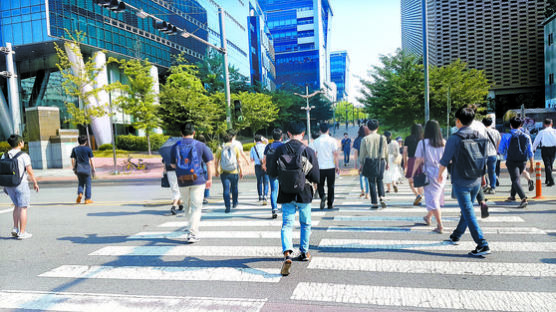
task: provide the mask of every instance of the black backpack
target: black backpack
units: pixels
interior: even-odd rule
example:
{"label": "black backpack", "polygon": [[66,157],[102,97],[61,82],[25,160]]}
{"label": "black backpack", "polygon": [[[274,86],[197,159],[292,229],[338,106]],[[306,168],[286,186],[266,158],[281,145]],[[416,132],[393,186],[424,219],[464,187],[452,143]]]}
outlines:
{"label": "black backpack", "polygon": [[486,167],[488,156],[487,149],[489,144],[488,139],[479,137],[478,133],[476,131],[470,134],[464,134],[458,131],[455,135],[459,136],[462,139],[459,146],[459,151],[456,155],[456,160],[454,166],[455,170],[457,170],[461,177],[465,179],[476,179],[482,177],[486,172]]}
{"label": "black backpack", "polygon": [[300,149],[295,152],[289,143],[283,145],[286,152],[282,154],[277,158],[278,179],[281,192],[291,194],[299,194],[304,190],[306,182],[306,178],[304,170],[304,164],[307,160],[306,157],[302,156],[305,150],[305,146],[303,144]]}
{"label": "black backpack", "polygon": [[507,156],[506,160],[514,162],[527,162],[527,156],[526,152],[528,137],[523,133],[519,131],[515,131],[517,132],[511,136],[507,150]]}
{"label": "black backpack", "polygon": [[23,175],[21,177],[19,174],[19,163],[17,159],[23,152],[18,152],[14,157],[10,158],[7,152],[0,161],[0,186],[9,187],[14,187],[20,185],[22,181]]}

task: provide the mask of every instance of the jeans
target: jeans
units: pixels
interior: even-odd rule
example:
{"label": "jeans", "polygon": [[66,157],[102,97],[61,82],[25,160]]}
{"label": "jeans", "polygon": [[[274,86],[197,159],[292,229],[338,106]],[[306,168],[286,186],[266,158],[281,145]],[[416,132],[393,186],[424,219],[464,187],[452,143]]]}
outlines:
{"label": "jeans", "polygon": [[349,164],[350,158],[350,150],[344,150],[344,162],[345,164]]}
{"label": "jeans", "polygon": [[487,160],[487,167],[489,180],[489,184],[491,189],[495,189],[496,187],[496,181],[497,177],[496,172],[496,168],[497,156],[489,156]]}
{"label": "jeans", "polygon": [[204,193],[204,199],[206,199],[210,197],[210,188],[205,188]]}
{"label": "jeans", "polygon": [[515,162],[507,161],[506,164],[510,175],[511,181],[511,197],[515,198],[516,192],[522,200],[527,197],[520,184],[520,176],[524,170],[526,163],[524,162]]}
{"label": "jeans", "polygon": [[[261,165],[255,165],[255,171],[257,183],[257,188],[259,199],[266,198],[267,198],[268,192],[269,178],[265,171],[263,170]],[[264,195],[263,192],[263,188],[264,190]]]}
{"label": "jeans", "polygon": [[277,200],[279,184],[278,178],[273,178],[271,177],[269,178],[270,182],[270,186],[271,190],[270,199],[271,204],[272,212],[276,212],[277,208]]}
{"label": "jeans", "polygon": [[231,191],[233,206],[235,207],[238,203],[238,185],[239,175],[237,174],[222,173],[221,178],[223,189],[223,197],[226,209],[226,211],[230,211],[230,193]]}
{"label": "jeans", "polygon": [[453,187],[454,192],[461,210],[461,214],[459,222],[456,228],[453,232],[451,236],[454,240],[459,240],[464,233],[467,227],[468,227],[473,239],[479,248],[481,247],[488,246],[488,244],[478,224],[473,207],[473,200],[475,199],[480,188],[480,185],[472,187],[467,187],[459,186],[454,184]]}
{"label": "jeans", "polygon": [[378,204],[377,192],[378,190],[378,197],[384,197],[385,195],[383,180],[382,176],[378,177],[370,177],[368,178],[369,182],[371,197],[371,204],[375,205]]}
{"label": "jeans", "polygon": [[335,177],[336,173],[335,172],[335,167],[330,169],[320,169],[320,182],[318,185],[318,190],[319,196],[321,200],[325,198],[324,186],[325,180],[327,184],[327,199],[328,207],[332,207],[334,200],[334,193]]}
{"label": "jeans", "polygon": [[369,182],[367,178],[361,174],[359,175],[360,181],[360,182],[361,191],[366,193],[364,194],[368,194],[369,192]]}
{"label": "jeans", "polygon": [[203,201],[203,192],[205,188],[205,183],[200,185],[196,185],[185,187],[180,187],[181,196],[184,203],[185,220],[188,225],[187,229],[191,234],[195,235],[199,235],[199,225],[201,220],[201,216]]}
{"label": "jeans", "polygon": [[301,252],[306,253],[309,248],[309,243],[311,231],[311,203],[299,203],[292,201],[293,202],[282,204],[283,222],[281,232],[282,251],[284,252],[288,251],[293,252],[292,231],[293,224],[295,220],[296,209],[299,209],[299,220],[301,229],[300,234],[300,246],[299,248]]}
{"label": "jeans", "polygon": [[77,174],[78,180],[78,194],[83,194],[84,192],[84,187],[85,189],[85,199],[91,199],[91,175],[89,175]]}
{"label": "jeans", "polygon": [[552,173],[554,160],[555,160],[556,151],[556,147],[542,147],[541,150],[541,154],[543,161],[545,169],[545,177],[546,175],[545,183],[548,184],[554,184],[554,181]]}

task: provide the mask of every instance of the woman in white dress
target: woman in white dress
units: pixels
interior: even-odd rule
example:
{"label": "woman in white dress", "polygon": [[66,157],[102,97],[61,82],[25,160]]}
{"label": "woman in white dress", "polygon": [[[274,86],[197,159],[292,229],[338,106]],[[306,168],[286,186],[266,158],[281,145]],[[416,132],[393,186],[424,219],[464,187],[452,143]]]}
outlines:
{"label": "woman in white dress", "polygon": [[384,175],[383,181],[387,186],[387,193],[390,193],[392,186],[394,192],[398,192],[397,182],[401,177],[401,172],[398,165],[395,165],[400,154],[400,148],[398,143],[396,140],[392,140],[392,136],[391,132],[387,131],[384,134],[386,137],[388,145],[387,144],[388,152],[388,163],[390,164],[389,168],[385,170]]}

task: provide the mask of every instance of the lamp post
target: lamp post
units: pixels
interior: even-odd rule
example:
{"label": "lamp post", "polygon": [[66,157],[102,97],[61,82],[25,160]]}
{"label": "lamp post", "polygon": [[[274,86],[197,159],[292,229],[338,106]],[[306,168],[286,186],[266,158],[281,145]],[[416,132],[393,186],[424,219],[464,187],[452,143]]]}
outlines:
{"label": "lamp post", "polygon": [[308,144],[312,143],[311,142],[311,138],[310,117],[310,111],[316,106],[310,106],[309,103],[309,99],[313,97],[318,94],[323,93],[321,90],[313,92],[314,93],[309,94],[308,87],[308,85],[306,85],[306,94],[304,95],[296,93],[294,93],[294,94],[303,98],[306,99],[306,105],[305,107],[301,107],[302,110],[306,110],[307,120],[307,130]]}
{"label": "lamp post", "polygon": [[427,18],[427,0],[422,0],[422,4],[423,24],[422,23],[423,31],[423,58],[424,72],[425,88],[424,92],[425,118],[425,122],[429,121],[430,116],[429,105],[429,82],[428,61],[429,63],[428,56],[428,30],[427,23],[428,25]]}

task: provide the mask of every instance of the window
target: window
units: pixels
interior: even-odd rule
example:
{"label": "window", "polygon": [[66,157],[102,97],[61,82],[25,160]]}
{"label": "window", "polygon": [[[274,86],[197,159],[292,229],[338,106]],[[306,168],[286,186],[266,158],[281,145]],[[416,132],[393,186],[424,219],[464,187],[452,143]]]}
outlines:
{"label": "window", "polygon": [[552,73],[550,74],[549,75],[549,85],[553,85],[554,83],[554,74]]}
{"label": "window", "polygon": [[553,43],[554,42],[553,37],[553,33],[550,33],[548,36],[548,46],[551,46]]}

